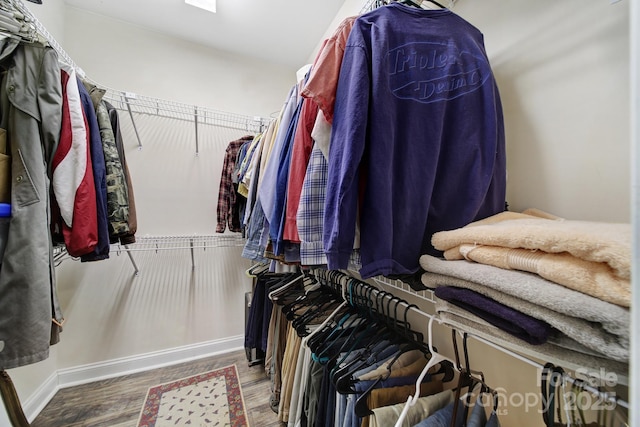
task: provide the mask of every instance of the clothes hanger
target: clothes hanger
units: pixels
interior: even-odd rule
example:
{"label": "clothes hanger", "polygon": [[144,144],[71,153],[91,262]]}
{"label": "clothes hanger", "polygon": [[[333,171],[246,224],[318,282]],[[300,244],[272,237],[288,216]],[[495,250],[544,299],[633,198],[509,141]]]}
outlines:
{"label": "clothes hanger", "polygon": [[416,391],[414,395],[409,397],[406,402],[398,419],[395,424],[395,427],[402,427],[407,414],[410,408],[415,405],[420,396],[420,386],[425,376],[430,369],[438,363],[448,363],[452,366],[454,366],[454,362],[450,359],[438,353],[432,344],[433,330],[433,323],[435,319],[435,316],[431,316],[428,325],[428,346],[431,356],[427,364],[423,369],[416,382]]}
{"label": "clothes hanger", "polygon": [[386,375],[378,377],[370,386],[367,390],[366,390],[356,399],[355,412],[359,417],[366,417],[374,413],[368,407],[367,398],[380,382],[387,380],[391,376],[393,364],[397,361],[402,354],[412,350],[421,350],[413,343],[409,342],[399,351],[387,365],[387,370]]}
{"label": "clothes hanger", "polygon": [[350,308],[345,300],[328,316],[322,324],[308,335],[306,340],[307,346],[309,346],[308,342],[321,331],[331,323],[334,322],[335,318],[342,315],[346,315],[343,310],[349,310]]}
{"label": "clothes hanger", "polygon": [[[460,372],[459,381],[454,400],[454,404],[452,417],[450,427],[455,427],[466,423],[471,400],[472,391],[480,384],[480,391],[485,390],[492,393],[492,389],[488,387],[485,381],[484,374],[480,371],[475,371],[470,368],[470,364],[467,343],[468,334],[464,331],[463,336],[463,348],[465,363],[465,368],[461,365],[455,330],[452,330],[452,337],[457,368]],[[462,416],[461,422],[455,422],[458,415],[458,407],[460,403],[460,395],[463,388],[469,389],[465,395],[466,399]]]}
{"label": "clothes hanger", "polygon": [[[406,4],[419,8],[423,9],[422,4],[423,4],[425,0],[403,0],[399,0],[400,3]],[[442,9],[446,9],[446,7],[435,0],[426,0],[427,1],[434,4]]]}
{"label": "clothes hanger", "polygon": [[562,380],[559,371],[557,371],[555,365],[550,363],[546,363],[543,368],[541,374],[541,393],[542,397],[541,401],[542,405],[542,416],[546,427],[552,427],[561,426],[565,424],[555,422],[555,410],[557,386],[559,385]]}
{"label": "clothes hanger", "polygon": [[[362,287],[357,281],[350,281],[348,286],[349,290],[349,301],[353,318],[364,325],[359,325],[357,329],[353,330],[351,333],[354,338],[361,347],[357,348],[357,353],[352,353],[353,348],[345,354],[338,361],[338,357],[342,348],[327,360],[331,362],[330,377],[335,384],[336,372],[340,370],[344,370],[345,366],[350,366],[358,362],[360,354],[365,352],[366,345],[365,340],[367,334],[372,334],[367,330],[371,328],[372,320],[369,309],[365,309],[362,305],[355,304],[354,301],[363,300],[359,295]],[[334,339],[330,338],[324,341],[330,346],[342,338],[336,336]],[[342,335],[348,331],[341,331]],[[368,324],[368,328],[362,326]]]}
{"label": "clothes hanger", "polygon": [[269,270],[269,266],[268,264],[258,263],[259,264],[255,264],[248,268],[245,272],[246,275],[253,278],[258,276]]}
{"label": "clothes hanger", "polygon": [[385,359],[391,358],[392,354],[385,354],[386,350],[395,346],[391,332],[391,330],[381,330],[375,339],[370,340],[363,348],[357,349],[357,353],[353,353],[337,363],[330,372],[330,379],[336,390],[343,394],[351,394],[356,392],[350,387],[353,383],[351,380],[353,375],[359,370],[376,363],[381,362]]}
{"label": "clothes hanger", "polygon": [[363,328],[359,328],[353,331],[350,336],[333,356],[329,358],[328,363],[332,371],[343,362],[348,359],[353,351],[357,349],[364,349],[368,347],[372,341],[379,343],[380,331],[384,329],[385,325],[381,323],[379,313],[373,310],[373,302],[371,296],[375,288],[363,282],[354,282],[356,289],[361,292],[356,292],[356,299],[360,301],[360,305],[356,304],[356,307],[360,308],[360,315],[365,321],[366,326]]}
{"label": "clothes hanger", "polygon": [[304,275],[301,273],[288,273],[283,276],[279,276],[283,279],[288,281],[287,282],[270,291],[268,296],[270,300],[275,301],[276,297],[280,294],[298,283],[299,281],[304,279]]}
{"label": "clothes hanger", "polygon": [[[375,339],[380,325],[374,320],[363,316],[362,322],[355,328],[351,331],[349,335],[340,346],[327,361],[327,365],[332,369],[338,364],[346,359],[354,350],[365,347],[370,339]],[[336,346],[330,346],[329,350]]]}
{"label": "clothes hanger", "polygon": [[[288,320],[292,321],[296,315],[301,315],[297,311],[305,308],[309,309],[315,304],[319,304],[332,297],[331,295],[319,288],[308,290],[303,287],[293,288],[294,286],[298,286],[305,283],[302,276],[297,276],[293,281],[278,288],[276,292],[271,292],[269,296],[275,296],[272,301],[282,306],[282,312]],[[289,302],[285,303],[281,301],[283,296],[293,297],[293,299],[289,298]]]}
{"label": "clothes hanger", "polygon": [[336,299],[333,294],[329,294],[331,298],[313,307],[313,306],[303,314],[292,321],[292,326],[297,332],[299,336],[306,336],[309,332],[307,326],[315,320],[325,315],[339,305],[340,301]]}
{"label": "clothes hanger", "polygon": [[[400,338],[393,329],[388,328],[386,324],[380,324],[379,332],[374,335],[361,354],[352,364],[345,366],[333,374],[331,378],[334,385],[337,391],[342,394],[351,394],[356,393],[354,386],[358,381],[354,376],[356,372],[372,364],[382,362],[388,365],[388,371],[386,375],[375,380],[375,385],[384,379],[388,378],[391,372],[391,367],[402,354],[410,350],[408,343]],[[397,346],[398,348],[394,353],[385,357],[385,361],[379,358],[377,352],[369,351],[377,347],[382,343],[388,346]]]}
{"label": "clothes hanger", "polygon": [[[340,339],[347,333],[351,333],[357,328],[362,327],[363,322],[364,322],[361,310],[358,306],[354,304],[354,283],[349,288],[349,303],[352,309],[347,317],[343,319],[342,318],[337,327],[327,332],[327,334],[315,336],[313,341],[309,340],[309,345],[315,356],[319,358],[322,355],[326,355],[329,351],[332,345]],[[350,322],[346,328],[348,319]]]}
{"label": "clothes hanger", "polygon": [[343,316],[336,324],[332,325],[328,324],[331,322],[326,322],[317,329],[314,332],[308,339],[307,344],[308,346],[314,353],[317,352],[321,344],[327,340],[329,336],[335,335],[344,325],[348,318],[359,315],[354,302],[354,282],[350,281],[343,289],[343,298],[344,302],[343,304],[347,309],[346,313]]}
{"label": "clothes hanger", "polygon": [[[368,407],[367,400],[368,396],[378,385],[382,381],[386,380],[391,374],[391,368],[400,355],[408,351],[415,350],[419,350],[424,353],[427,357],[431,355],[428,347],[424,345],[422,335],[411,330],[407,317],[409,309],[414,305],[398,299],[394,311],[394,316],[391,322],[386,324],[393,329],[395,342],[403,345],[402,350],[397,354],[394,357],[388,365],[388,370],[387,374],[378,378],[360,395],[356,401],[356,414],[361,417],[369,415],[372,413]],[[397,307],[399,302],[403,302],[407,305],[405,309],[404,320],[400,321],[397,314]],[[445,373],[443,381],[449,381],[454,378],[453,370],[440,369],[436,374]],[[339,391],[354,390],[350,387],[346,387],[343,382],[341,389],[339,385],[335,388]],[[420,385],[424,379],[424,374],[417,384],[417,390],[420,390]],[[387,311],[389,318],[391,310],[389,308]],[[357,381],[347,384],[353,386]],[[389,301],[388,306],[390,308],[391,301]],[[347,378],[352,377],[349,374]]]}

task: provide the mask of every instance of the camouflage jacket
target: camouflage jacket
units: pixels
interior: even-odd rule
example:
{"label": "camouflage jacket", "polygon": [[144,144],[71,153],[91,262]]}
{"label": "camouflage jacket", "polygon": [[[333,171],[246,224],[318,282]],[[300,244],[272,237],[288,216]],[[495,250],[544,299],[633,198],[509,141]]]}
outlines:
{"label": "camouflage jacket", "polygon": [[124,172],[117,149],[108,111],[104,101],[101,101],[96,108],[96,113],[101,135],[106,167],[107,201],[107,213],[110,226],[109,230],[111,239],[116,240],[118,236],[129,233],[128,219],[129,215],[129,204],[128,191]]}

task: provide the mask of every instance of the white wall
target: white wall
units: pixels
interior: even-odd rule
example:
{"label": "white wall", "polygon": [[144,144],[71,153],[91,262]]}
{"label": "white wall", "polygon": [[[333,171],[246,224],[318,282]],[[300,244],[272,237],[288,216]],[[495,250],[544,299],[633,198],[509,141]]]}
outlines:
{"label": "white wall", "polygon": [[64,45],[65,33],[65,19],[66,9],[63,1],[45,1],[41,4],[37,4],[27,1],[22,2],[38,19],[38,20],[57,42]]}
{"label": "white wall", "polygon": [[578,1],[550,2],[479,2],[458,1],[456,11],[484,32],[486,46],[502,96],[507,135],[508,201],[514,210],[536,207],[567,218],[630,222],[629,103],[629,42],[628,1],[611,5],[606,1],[592,1],[588,6]]}
{"label": "white wall", "polygon": [[250,115],[268,116],[272,113],[280,110],[290,87],[295,81],[295,69],[255,60],[183,41],[128,24],[124,22],[69,7],[65,17],[65,49],[77,64],[81,66],[90,78],[105,86],[148,96],[207,107],[222,111]]}

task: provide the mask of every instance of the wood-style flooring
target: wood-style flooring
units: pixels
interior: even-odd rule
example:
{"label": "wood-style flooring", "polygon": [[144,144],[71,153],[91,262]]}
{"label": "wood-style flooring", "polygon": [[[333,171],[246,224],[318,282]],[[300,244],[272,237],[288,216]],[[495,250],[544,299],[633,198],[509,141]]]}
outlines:
{"label": "wood-style flooring", "polygon": [[249,366],[245,353],[243,350],[226,354],[148,371],[72,387],[59,390],[53,398],[30,425],[34,427],[135,427],[147,392],[149,387],[236,363],[249,421],[251,427],[279,427],[283,424],[277,421],[277,415],[270,409],[269,402],[271,394],[270,383],[262,365]]}

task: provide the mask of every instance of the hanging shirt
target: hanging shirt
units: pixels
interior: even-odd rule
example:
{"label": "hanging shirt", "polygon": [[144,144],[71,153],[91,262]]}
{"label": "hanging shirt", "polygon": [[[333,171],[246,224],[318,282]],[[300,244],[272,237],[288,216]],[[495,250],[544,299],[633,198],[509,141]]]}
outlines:
{"label": "hanging shirt", "polygon": [[337,84],[345,48],[347,40],[356,17],[348,17],[343,20],[331,37],[325,41],[310,73],[309,78],[302,91],[302,96],[313,100],[323,112],[328,122],[332,123]]}
{"label": "hanging shirt", "polygon": [[312,149],[314,144],[311,134],[318,112],[318,107],[316,103],[310,100],[303,103],[294,137],[289,172],[286,203],[286,213],[283,236],[283,240],[299,243],[300,239],[298,232],[296,217],[304,179]]}
{"label": "hanging shirt", "polygon": [[324,232],[324,243],[330,269],[347,269],[354,241],[357,204],[361,198],[360,214],[362,277],[415,273],[419,267],[420,254],[436,252],[429,241],[433,232],[456,228],[504,210],[506,177],[504,130],[502,112],[498,91],[485,51],[481,32],[450,10],[424,10],[393,2],[361,16],[355,21],[346,46],[337,90],[331,141]]}
{"label": "hanging shirt", "polygon": [[[298,92],[299,94],[297,83],[291,89],[288,95],[275,138],[264,167],[261,172],[261,176],[258,191],[265,216],[270,223],[276,221],[276,192],[280,160],[287,141],[287,132],[292,119],[296,110],[299,99]],[[279,226],[279,222],[278,224],[273,226]]]}
{"label": "hanging shirt", "polygon": [[300,261],[302,265],[323,265],[327,263],[322,239],[323,235],[323,214],[325,201],[328,164],[319,147],[315,145],[312,151],[303,184],[297,214],[297,225],[301,241],[300,252]]}
{"label": "hanging shirt", "polygon": [[237,199],[236,188],[233,181],[233,172],[235,168],[238,154],[243,145],[254,138],[250,135],[246,135],[239,139],[229,143],[226,149],[220,181],[217,208],[217,220],[216,233],[223,233],[228,225],[230,231],[235,232],[240,232],[241,228],[239,216],[239,212],[236,202]]}
{"label": "hanging shirt", "polygon": [[247,150],[247,154],[240,165],[238,171],[238,193],[247,198],[249,189],[244,182],[244,178],[249,171],[249,167],[253,162],[256,152],[260,152],[260,148],[262,144],[263,135],[258,133],[249,146]]}
{"label": "hanging shirt", "polygon": [[248,188],[247,196],[247,204],[243,218],[243,224],[246,228],[255,205],[256,198],[260,175],[260,167],[263,157],[266,157],[266,152],[273,140],[273,135],[276,124],[276,119],[269,124],[264,135],[260,140],[260,144],[257,148],[250,165],[242,180],[241,185]]}
{"label": "hanging shirt", "polygon": [[274,197],[275,202],[271,217],[267,217],[269,224],[270,232],[269,234],[274,246],[274,254],[278,256],[284,254],[283,238],[286,212],[287,189],[293,144],[295,133],[304,101],[301,97],[297,105],[286,133],[285,139],[278,164],[277,171],[276,187]]}

